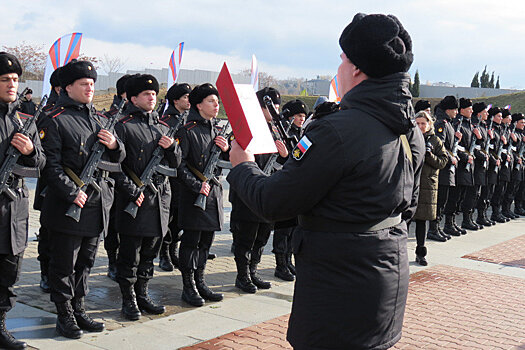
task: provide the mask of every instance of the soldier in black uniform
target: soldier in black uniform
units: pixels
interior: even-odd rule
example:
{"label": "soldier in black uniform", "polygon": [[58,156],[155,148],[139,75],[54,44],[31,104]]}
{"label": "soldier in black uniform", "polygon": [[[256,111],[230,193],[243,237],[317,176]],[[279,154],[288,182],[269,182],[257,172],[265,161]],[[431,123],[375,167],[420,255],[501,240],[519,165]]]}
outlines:
{"label": "soldier in black uniform", "polygon": [[[49,269],[49,281],[51,288],[51,299],[57,306],[57,333],[69,338],[81,338],[82,330],[93,331],[103,331],[104,324],[95,321],[85,313],[84,298],[88,292],[88,279],[91,267],[93,266],[100,237],[107,233],[111,205],[113,201],[113,180],[109,178],[107,171],[97,170],[95,176],[100,192],[89,186],[85,193],[80,187],[79,177],[89,158],[91,150],[96,141],[106,146],[103,159],[115,163],[121,162],[125,154],[123,145],[111,132],[103,129],[108,119],[101,114],[97,114],[91,102],[94,94],[94,84],[97,74],[92,64],[87,61],[73,60],[59,70],[59,78],[62,89],[54,110],[49,113],[49,120],[40,133],[47,159],[46,166],[43,173],[43,178],[48,187],[42,205],[40,222],[48,229],[51,246],[51,259]],[[65,215],[72,204],[82,208],[79,222]]]}
{"label": "soldier in black uniform", "polygon": [[507,187],[503,201],[502,210],[504,216],[518,218],[521,216],[515,211],[517,210],[512,211],[511,206],[514,201],[516,195],[523,177],[523,172],[520,165],[521,159],[519,156],[519,152],[522,142],[521,131],[517,125],[522,123],[517,123],[525,117],[522,113],[516,113],[512,115],[511,131],[513,131],[510,135],[511,137],[509,141],[510,143],[508,150],[512,155],[513,160],[511,164],[509,164],[511,175],[510,181]]}
{"label": "soldier in black uniform", "polygon": [[480,132],[482,138],[477,141],[477,145],[474,151],[475,158],[474,169],[474,184],[480,188],[476,203],[477,214],[476,223],[480,226],[491,226],[494,224],[486,217],[487,202],[489,191],[488,192],[487,171],[490,158],[489,153],[487,150],[487,145],[490,145],[490,139],[491,141],[489,130],[492,126],[487,125],[488,114],[488,106],[483,102],[478,102],[473,105],[473,110],[472,123],[477,124],[477,128]]}
{"label": "soldier in black uniform", "polygon": [[[271,288],[271,283],[263,280],[257,275],[257,267],[261,260],[264,248],[268,240],[273,227],[273,223],[261,217],[253,212],[242,200],[233,189],[229,191],[229,199],[232,204],[232,209],[230,221],[230,229],[232,233],[234,244],[234,253],[237,270],[237,274],[235,282],[236,287],[248,293],[254,293],[259,289],[267,289]],[[283,142],[279,140],[278,133],[272,123],[272,117],[269,112],[263,99],[265,96],[269,96],[272,100],[277,111],[282,101],[279,92],[273,88],[266,87],[256,92],[256,94],[271,133],[275,140],[276,146],[279,151],[278,157],[274,160],[278,164],[284,164],[288,155],[288,152]],[[255,156],[256,162],[260,169],[265,169],[275,156],[271,154],[261,154]],[[270,174],[276,170],[275,165],[266,170]]]}
{"label": "soldier in black uniform", "polygon": [[512,212],[511,208],[512,201],[509,197],[513,196],[509,192],[513,192],[512,183],[512,176],[515,158],[515,153],[516,149],[515,144],[518,140],[514,132],[515,125],[512,125],[512,116],[509,110],[505,110],[503,114],[503,118],[502,122],[505,126],[506,131],[507,143],[505,144],[502,156],[502,164],[499,181],[505,183],[501,198],[502,212],[501,210],[502,215],[510,219],[515,219],[520,217]]}
{"label": "soldier in black uniform", "polygon": [[[212,301],[219,301],[223,299],[222,293],[216,293],[209,289],[204,280],[204,272],[208,255],[214,236],[214,232],[222,230],[223,224],[223,194],[221,185],[211,185],[203,180],[202,172],[206,166],[211,152],[215,144],[224,152],[228,151],[229,147],[227,140],[219,135],[219,131],[213,121],[219,112],[218,91],[210,84],[203,84],[194,88],[189,96],[191,107],[186,124],[178,131],[177,135],[182,152],[182,161],[179,171],[179,177],[182,183],[180,189],[179,212],[178,223],[183,232],[179,252],[179,268],[182,274],[183,282],[182,300],[194,306],[204,306],[204,299]],[[205,211],[193,205],[199,194],[203,194],[207,197]],[[215,177],[220,177],[221,171],[219,167]]]}
{"label": "soldier in black uniform", "polygon": [[294,297],[287,338],[293,347],[298,349],[313,348],[348,349],[363,348],[385,349],[394,345],[400,338],[408,284],[408,264],[406,250],[407,233],[405,220],[410,219],[417,204],[418,181],[425,150],[421,132],[414,127],[408,71],[413,58],[410,37],[395,16],[357,14],[339,39],[343,52],[338,73],[342,110],[324,116],[312,122],[282,170],[267,178],[257,166],[253,156],[234,142],[230,154],[233,168],[227,178],[231,186],[255,212],[270,220],[281,220],[299,215],[299,224],[294,233],[293,244],[297,271]]}
{"label": "soldier in black uniform", "polygon": [[36,112],[36,104],[32,101],[32,97],[33,91],[30,89],[28,89],[25,94],[23,98],[21,100],[20,107],[20,111],[23,113],[30,115],[34,115]]}
{"label": "soldier in black uniform", "polygon": [[495,191],[502,191],[500,180],[501,165],[503,164],[501,155],[503,147],[507,140],[505,134],[505,129],[502,123],[502,117],[506,109],[492,108],[494,109],[489,110],[489,115],[492,115],[493,127],[493,137],[491,141],[491,152],[492,156],[489,163],[488,175],[489,193],[488,199],[489,198],[492,209],[490,220],[500,223],[504,223],[511,220],[501,214],[501,203],[502,195],[501,195]]}
{"label": "soldier in black uniform", "polygon": [[[277,277],[286,281],[293,281],[295,278],[295,268],[292,262],[292,253],[291,244],[293,231],[297,225],[297,219],[293,218],[288,220],[276,222],[273,239],[273,253],[275,254],[276,266],[274,274]],[[297,99],[288,102],[282,107],[283,113],[283,117],[288,118],[289,126],[289,134],[295,136],[298,141],[301,137],[302,131],[302,126],[309,111],[307,105],[302,101]]]}
{"label": "soldier in black uniform", "polygon": [[[50,292],[49,279],[49,264],[51,257],[49,232],[45,226],[41,224],[39,229],[38,240],[38,259],[40,263],[41,275],[41,280],[39,285],[43,292],[48,293]],[[41,131],[46,128],[45,124],[49,122],[50,118],[47,118],[49,112],[53,110],[58,99],[61,87],[58,75],[60,67],[51,74],[50,79],[51,91],[45,107],[44,107],[43,112],[37,121],[37,127],[41,136],[45,136],[45,131]],[[35,193],[35,198],[33,208],[39,211],[41,210],[43,200],[42,191],[46,186],[43,178],[39,178],[37,182]]]}
{"label": "soldier in black uniform", "polygon": [[[116,206],[114,202],[111,208],[110,215],[110,220],[108,229],[108,233],[104,239],[104,249],[106,250],[108,258],[108,269],[107,276],[114,281],[117,281],[117,266],[116,266],[118,251],[120,243],[118,232],[116,228],[115,217],[116,219]],[[110,109],[106,114],[108,117],[114,117],[117,112],[118,114],[118,107],[122,101],[126,96],[125,85],[130,76],[129,74],[125,74],[117,80],[116,85],[117,92],[113,99]],[[128,102],[127,101],[123,111],[125,111]]]}
{"label": "soldier in black uniform", "polygon": [[[8,182],[9,187],[15,194],[16,198],[12,200],[4,193],[0,194],[0,343],[0,347],[10,349],[26,349],[26,343],[16,340],[6,328],[6,313],[14,307],[16,299],[13,287],[19,277],[24,251],[27,245],[29,208],[29,192],[22,177],[12,174]],[[19,77],[22,75],[22,69],[18,60],[14,55],[4,52],[0,52],[0,121],[0,164],[4,163],[7,150],[12,144],[21,154],[18,163],[23,166],[34,167],[42,169],[45,163],[45,157],[37,133],[36,126],[31,128],[29,137],[18,132],[21,123],[31,116],[15,112]]]}
{"label": "soldier in black uniform", "polygon": [[[120,245],[117,263],[117,278],[123,297],[122,312],[128,320],[138,320],[141,315],[139,310],[153,314],[165,313],[165,307],[154,303],[148,294],[148,284],[153,275],[154,269],[153,260],[158,254],[162,240],[168,229],[169,209],[171,198],[170,186],[166,175],[154,174],[153,183],[159,192],[155,193],[149,188],[141,191],[138,179],[149,163],[155,150],[159,146],[165,150],[162,164],[175,169],[180,163],[180,150],[173,138],[166,136],[170,126],[160,120],[158,114],[154,111],[159,85],[155,77],[147,74],[138,74],[129,78],[126,84],[126,94],[130,102],[126,110],[128,114],[116,126],[116,133],[126,146],[126,159],[121,163],[125,172],[116,175],[117,192],[116,201],[116,227],[120,237]],[[123,210],[133,201],[140,207],[135,218]]]}
{"label": "soldier in black uniform", "polygon": [[458,102],[454,96],[445,96],[435,108],[435,114],[436,122],[434,126],[435,134],[440,137],[446,150],[449,154],[449,161],[446,167],[440,170],[438,184],[437,220],[429,222],[429,229],[427,233],[427,238],[432,240],[441,241],[451,238],[451,235],[460,235],[453,224],[454,216],[449,215],[446,219],[445,226],[442,231],[439,225],[443,214],[444,208],[448,199],[450,190],[456,185],[455,176],[455,168],[458,162],[457,157],[452,156],[452,151],[455,140],[462,137],[460,132],[455,133],[452,123],[458,112]]}
{"label": "soldier in black uniform", "polygon": [[[170,209],[170,217],[168,233],[164,236],[159,255],[159,267],[165,271],[173,271],[174,267],[178,269],[178,255],[177,251],[180,238],[180,234],[181,230],[178,225],[179,188],[181,182],[176,178],[170,178],[172,194]],[[184,83],[174,84],[168,91],[166,97],[168,107],[161,119],[171,127],[178,124],[181,126],[185,124],[188,112],[190,108],[189,95],[191,88],[189,84]]]}
{"label": "soldier in black uniform", "polygon": [[516,157],[516,161],[514,167],[514,174],[516,181],[520,178],[520,172],[521,174],[521,179],[518,184],[514,199],[515,206],[514,211],[515,214],[525,216],[524,200],[525,198],[525,162],[524,158],[525,150],[525,120],[522,113],[520,113],[513,120],[516,125],[515,133],[519,141],[517,148]]}

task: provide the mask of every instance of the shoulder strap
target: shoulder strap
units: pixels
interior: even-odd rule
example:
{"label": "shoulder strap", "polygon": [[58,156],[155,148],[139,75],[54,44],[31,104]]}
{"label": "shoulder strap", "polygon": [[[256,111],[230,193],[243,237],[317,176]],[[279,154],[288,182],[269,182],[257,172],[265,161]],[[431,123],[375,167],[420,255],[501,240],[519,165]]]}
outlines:
{"label": "shoulder strap", "polygon": [[400,137],[404,151],[412,164],[413,157],[409,142],[406,136],[407,135],[401,134]]}

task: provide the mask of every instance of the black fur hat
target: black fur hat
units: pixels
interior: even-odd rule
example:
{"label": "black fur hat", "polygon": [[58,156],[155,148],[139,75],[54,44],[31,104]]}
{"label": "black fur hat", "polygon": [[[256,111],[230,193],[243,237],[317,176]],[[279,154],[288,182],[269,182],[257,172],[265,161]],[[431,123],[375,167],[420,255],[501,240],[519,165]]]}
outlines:
{"label": "black fur hat", "polygon": [[498,107],[494,106],[495,107],[490,108],[488,112],[490,117],[497,115],[498,113],[502,113],[502,109]]}
{"label": "black fur hat", "polygon": [[59,72],[61,68],[62,67],[58,67],[58,68],[54,70],[50,77],[50,79],[49,81],[52,88],[59,87],[60,87]]}
{"label": "black fur hat", "polygon": [[0,75],[1,75],[12,73],[16,73],[19,77],[23,74],[22,68],[18,59],[13,55],[9,53],[5,52],[0,52]]}
{"label": "black fur hat", "polygon": [[488,107],[485,102],[478,102],[473,104],[473,114],[476,115],[487,108]]}
{"label": "black fur hat", "polygon": [[450,95],[451,96],[447,96],[440,101],[439,106],[444,110],[453,109],[457,109],[458,107],[458,102],[456,98],[454,96]]}
{"label": "black fur hat", "polygon": [[513,123],[523,119],[525,119],[525,115],[522,113],[516,113],[512,115],[512,121]]}
{"label": "black fur hat", "polygon": [[471,100],[467,98],[460,98],[459,103],[459,108],[462,109],[470,107],[473,105]]}
{"label": "black fur hat", "polygon": [[217,90],[213,85],[209,83],[206,83],[201,85],[197,86],[190,92],[189,96],[189,100],[192,108],[197,109],[196,105],[200,103],[207,97],[210,95],[215,95],[219,98],[219,94]]}
{"label": "black fur hat", "polygon": [[413,62],[412,43],[410,36],[396,17],[392,15],[375,14],[369,15],[358,13],[354,17],[351,23],[345,28],[340,37],[339,42],[342,49],[347,57],[352,63],[369,77],[380,78],[393,73],[402,72],[407,72]]}
{"label": "black fur hat", "polygon": [[130,74],[126,74],[124,75],[118,79],[116,83],[117,95],[119,95],[119,96],[126,92],[125,88],[127,80],[132,76]]}
{"label": "black fur hat", "polygon": [[97,73],[92,63],[88,61],[80,61],[73,59],[67,64],[61,67],[58,74],[60,82],[60,86],[64,89],[69,85],[73,83],[77,80],[83,78],[90,78],[96,81],[97,77]]}
{"label": "black fur hat", "polygon": [[158,95],[159,89],[159,84],[157,80],[153,75],[147,74],[136,74],[129,77],[126,82],[125,87],[126,94],[129,101],[132,96],[136,96],[142,92],[148,90],[154,90]]}
{"label": "black fur hat", "polygon": [[415,105],[414,108],[416,113],[420,111],[425,110],[432,107],[429,101],[427,100],[418,100]]}
{"label": "black fur hat", "polygon": [[[302,113],[308,115],[309,111],[308,107],[303,101],[296,99],[297,100],[292,100],[283,105],[282,109],[283,113],[284,116],[289,118],[292,117],[297,114]],[[285,110],[289,110],[286,113]]]}
{"label": "black fur hat", "polygon": [[264,88],[256,92],[256,95],[262,108],[266,108],[266,106],[263,100],[264,96],[269,96],[274,104],[279,105],[281,104],[281,97],[279,91],[274,88],[270,87],[264,87]]}
{"label": "black fur hat", "polygon": [[186,83],[182,83],[178,84],[177,83],[172,86],[171,86],[167,92],[166,98],[169,104],[172,105],[173,101],[173,100],[177,100],[179,99],[186,94],[188,94],[192,91],[190,85]]}

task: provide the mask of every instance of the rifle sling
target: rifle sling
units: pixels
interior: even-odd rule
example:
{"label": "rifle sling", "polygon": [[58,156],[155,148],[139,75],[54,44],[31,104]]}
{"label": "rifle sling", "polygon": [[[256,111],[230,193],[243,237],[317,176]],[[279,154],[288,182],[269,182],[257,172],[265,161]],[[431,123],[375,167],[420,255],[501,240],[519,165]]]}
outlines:
{"label": "rifle sling", "polygon": [[85,184],[74,172],[73,170],[68,167],[66,167],[64,166],[63,168],[65,172],[73,181],[78,187],[82,188]]}
{"label": "rifle sling", "polygon": [[131,179],[135,184],[138,187],[143,187],[144,185],[144,184],[140,179],[130,168],[123,164],[122,165],[122,166],[125,172]]}
{"label": "rifle sling", "polygon": [[188,163],[186,163],[186,164],[189,169],[197,178],[203,182],[207,182],[208,180],[209,179],[197,169]]}

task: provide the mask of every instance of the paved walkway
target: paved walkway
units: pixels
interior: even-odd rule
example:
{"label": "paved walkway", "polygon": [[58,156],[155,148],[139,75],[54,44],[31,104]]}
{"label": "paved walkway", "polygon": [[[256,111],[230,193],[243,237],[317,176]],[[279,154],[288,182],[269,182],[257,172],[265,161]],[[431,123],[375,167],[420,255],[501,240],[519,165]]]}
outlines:
{"label": "paved walkway", "polygon": [[[120,295],[117,284],[106,277],[107,261],[104,249],[100,248],[90,281],[91,291],[86,301],[91,315],[106,322],[107,331],[87,334],[79,340],[70,340],[54,335],[54,327],[56,318],[54,306],[39,288],[39,265],[37,259],[36,242],[32,241],[26,251],[22,275],[16,289],[19,296],[17,306],[8,315],[8,326],[18,338],[24,339],[34,349],[174,349],[186,347],[190,349],[292,349],[285,339],[293,292],[293,283],[281,281],[272,276],[274,266],[270,240],[260,266],[262,276],[273,283],[272,289],[252,295],[241,293],[234,287],[235,265],[230,251],[231,237],[226,224],[225,230],[217,234],[212,250],[219,258],[208,262],[207,279],[212,288],[225,293],[225,300],[218,303],[208,303],[200,308],[189,307],[180,301],[181,279],[179,271],[166,273],[156,267],[150,290],[153,298],[167,306],[167,312],[160,316],[145,315],[140,321],[132,322],[124,320],[120,314]],[[428,268],[410,264],[411,276],[403,336],[395,349],[525,349],[525,217],[477,232],[473,232],[445,243],[429,242]],[[31,213],[31,234],[38,229],[38,213]],[[415,238],[409,235],[409,257],[414,258]],[[229,222],[228,208],[225,222]]]}

